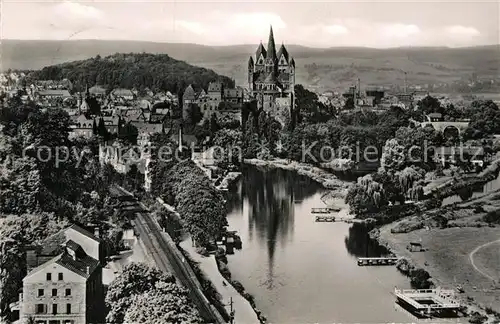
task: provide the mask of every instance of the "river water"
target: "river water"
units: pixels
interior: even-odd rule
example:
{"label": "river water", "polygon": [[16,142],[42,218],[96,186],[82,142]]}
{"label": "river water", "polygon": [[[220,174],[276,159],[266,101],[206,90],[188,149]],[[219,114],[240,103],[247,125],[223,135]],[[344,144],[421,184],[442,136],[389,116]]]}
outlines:
{"label": "river water", "polygon": [[[245,167],[241,178],[228,193],[228,222],[231,230],[237,230],[243,242],[243,248],[228,256],[228,266],[234,279],[240,281],[249,293],[253,295],[257,306],[271,323],[360,323],[415,322],[415,318],[394,304],[395,298],[392,294],[394,287],[410,288],[409,281],[392,266],[370,267],[358,267],[356,257],[385,255],[386,251],[368,238],[367,231],[361,224],[333,223],[315,223],[310,209],[314,207],[325,207],[320,198],[325,190],[311,180],[292,172],[277,169],[269,170],[252,167]],[[348,208],[340,198],[337,205],[342,208],[340,214],[348,215]]]}

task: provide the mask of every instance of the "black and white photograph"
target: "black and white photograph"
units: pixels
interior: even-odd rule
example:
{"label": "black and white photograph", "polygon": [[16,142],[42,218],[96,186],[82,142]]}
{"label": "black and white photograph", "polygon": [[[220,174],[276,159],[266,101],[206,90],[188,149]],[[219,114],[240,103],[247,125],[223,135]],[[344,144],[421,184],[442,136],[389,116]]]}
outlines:
{"label": "black and white photograph", "polygon": [[447,324],[500,324],[500,0],[371,0],[0,0],[0,324]]}

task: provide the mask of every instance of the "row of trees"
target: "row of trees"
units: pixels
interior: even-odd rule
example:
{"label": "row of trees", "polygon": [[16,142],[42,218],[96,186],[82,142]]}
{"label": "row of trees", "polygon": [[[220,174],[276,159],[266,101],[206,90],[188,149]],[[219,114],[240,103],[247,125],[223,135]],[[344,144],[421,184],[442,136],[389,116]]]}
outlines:
{"label": "row of trees", "polygon": [[[211,243],[213,239],[217,238],[227,224],[224,200],[222,194],[217,191],[206,174],[189,159],[189,152],[183,153],[178,153],[176,144],[171,141],[167,134],[156,134],[151,137],[152,146],[157,148],[151,152],[151,162],[149,166],[151,177],[151,194],[156,197],[160,197],[175,207],[183,219],[185,228],[199,245],[205,246]],[[173,152],[171,156],[160,156],[161,151]],[[160,150],[161,146],[165,149]]]}

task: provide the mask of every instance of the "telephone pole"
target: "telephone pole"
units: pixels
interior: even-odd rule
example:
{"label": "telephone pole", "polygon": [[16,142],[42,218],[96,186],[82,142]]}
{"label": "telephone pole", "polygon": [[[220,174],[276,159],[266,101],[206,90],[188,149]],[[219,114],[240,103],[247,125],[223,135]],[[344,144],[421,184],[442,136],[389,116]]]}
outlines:
{"label": "telephone pole", "polygon": [[230,324],[234,324],[234,318],[235,310],[233,308],[233,302],[232,297],[230,297],[230,301],[228,306],[230,306]]}

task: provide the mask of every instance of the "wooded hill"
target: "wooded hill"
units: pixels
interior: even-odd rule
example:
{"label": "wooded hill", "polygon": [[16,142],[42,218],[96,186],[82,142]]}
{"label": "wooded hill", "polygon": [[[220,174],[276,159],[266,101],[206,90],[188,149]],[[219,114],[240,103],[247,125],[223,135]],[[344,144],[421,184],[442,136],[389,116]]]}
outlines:
{"label": "wooded hill", "polygon": [[103,85],[109,88],[116,88],[120,87],[130,89],[135,88],[139,90],[148,88],[154,91],[169,91],[173,93],[178,93],[184,90],[190,83],[200,87],[207,88],[209,82],[220,81],[232,87],[234,83],[230,78],[219,75],[212,70],[191,65],[183,61],[177,60],[166,54],[138,54],[130,53],[128,54],[116,54],[108,56],[102,58],[98,55],[94,58],[48,66],[30,74],[30,79],[45,80],[60,80],[66,78],[73,82],[74,86],[83,89],[86,85],[91,86],[95,84]]}

